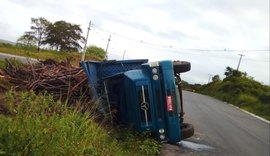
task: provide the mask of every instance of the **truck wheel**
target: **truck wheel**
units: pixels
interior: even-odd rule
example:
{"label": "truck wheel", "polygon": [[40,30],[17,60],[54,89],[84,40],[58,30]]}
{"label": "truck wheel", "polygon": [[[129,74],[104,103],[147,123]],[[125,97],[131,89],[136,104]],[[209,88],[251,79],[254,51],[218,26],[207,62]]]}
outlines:
{"label": "truck wheel", "polygon": [[185,139],[190,137],[193,136],[194,132],[194,128],[192,124],[184,123],[182,123],[181,128],[181,135],[182,139]]}
{"label": "truck wheel", "polygon": [[174,61],[173,63],[174,73],[176,74],[177,73],[181,73],[189,71],[191,69],[191,65],[190,62],[184,61]]}

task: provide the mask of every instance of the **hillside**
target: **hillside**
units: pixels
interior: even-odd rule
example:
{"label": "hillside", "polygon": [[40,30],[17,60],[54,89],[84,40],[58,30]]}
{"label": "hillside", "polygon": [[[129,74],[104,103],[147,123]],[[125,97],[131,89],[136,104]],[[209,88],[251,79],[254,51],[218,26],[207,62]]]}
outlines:
{"label": "hillside", "polygon": [[246,73],[237,71],[227,66],[227,70],[225,73],[226,77],[222,80],[218,79],[214,79],[211,83],[206,84],[196,88],[200,93],[212,96],[224,101],[225,102],[230,103],[248,111],[264,118],[270,121],[270,87],[262,84],[256,81],[249,77]]}
{"label": "hillside", "polygon": [[11,44],[11,45],[15,45],[17,43],[14,43],[14,42],[2,39],[0,39],[0,43]]}

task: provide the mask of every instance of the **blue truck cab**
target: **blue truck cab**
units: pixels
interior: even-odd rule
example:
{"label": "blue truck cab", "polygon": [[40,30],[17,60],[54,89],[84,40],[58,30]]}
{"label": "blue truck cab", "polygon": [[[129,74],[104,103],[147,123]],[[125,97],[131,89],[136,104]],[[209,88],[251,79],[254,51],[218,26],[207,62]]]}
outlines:
{"label": "blue truck cab", "polygon": [[168,60],[153,62],[148,62],[148,60],[124,60],[120,61],[103,61],[99,62],[93,61],[84,61],[80,63],[86,73],[92,93],[95,97],[105,97],[106,105],[104,105],[111,115],[112,120],[114,123],[126,125],[131,125],[135,131],[139,132],[150,131],[158,140],[174,143],[178,142],[188,137],[192,136],[194,131],[192,125],[183,122],[183,105],[180,73],[190,70],[190,63],[186,62],[173,62]]}

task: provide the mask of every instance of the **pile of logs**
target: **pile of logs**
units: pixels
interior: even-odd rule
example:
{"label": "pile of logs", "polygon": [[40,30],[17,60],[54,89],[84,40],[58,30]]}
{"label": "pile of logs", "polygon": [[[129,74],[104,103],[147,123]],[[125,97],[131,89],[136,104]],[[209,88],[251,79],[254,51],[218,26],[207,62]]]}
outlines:
{"label": "pile of logs", "polygon": [[82,68],[72,66],[69,61],[61,62],[57,62],[51,59],[43,61],[36,64],[28,65],[21,67],[17,67],[11,63],[7,59],[6,61],[7,65],[6,69],[0,70],[0,75],[6,79],[15,86],[15,89],[24,90],[32,90],[38,93],[45,91],[53,95],[55,99],[66,100],[71,103],[77,100],[81,100],[82,97],[90,100],[90,94],[87,78]]}

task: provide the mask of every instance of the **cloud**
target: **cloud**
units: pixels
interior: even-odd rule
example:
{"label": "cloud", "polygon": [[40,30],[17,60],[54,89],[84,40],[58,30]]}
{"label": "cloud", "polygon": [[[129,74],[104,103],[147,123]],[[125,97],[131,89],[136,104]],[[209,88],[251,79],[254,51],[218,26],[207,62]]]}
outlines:
{"label": "cloud", "polygon": [[[68,22],[79,24],[83,30],[86,30],[90,19],[94,25],[89,36],[89,44],[95,44],[105,49],[108,37],[111,32],[113,40],[110,42],[109,53],[111,58],[120,58],[126,49],[126,58],[148,58],[153,61],[167,59],[177,59],[186,60],[192,62],[192,71],[186,74],[186,78],[194,83],[198,82],[202,83],[208,81],[208,74],[218,74],[222,75],[227,65],[228,66],[236,67],[239,58],[238,53],[246,54],[240,67],[252,76],[260,81],[268,82],[269,74],[269,66],[265,66],[269,61],[269,52],[245,51],[232,51],[222,52],[200,51],[184,50],[189,49],[269,49],[269,0],[220,0],[216,1],[194,0],[185,1],[173,0],[168,1],[164,0],[117,0],[113,1],[107,0],[100,1],[96,0],[83,0],[79,1],[69,0],[54,1],[56,0],[41,0],[37,1],[29,0],[0,0],[0,21],[0,38],[15,41],[25,31],[30,30],[30,17],[44,17],[50,21],[64,20]],[[104,31],[94,27],[97,26],[110,32]]]}

